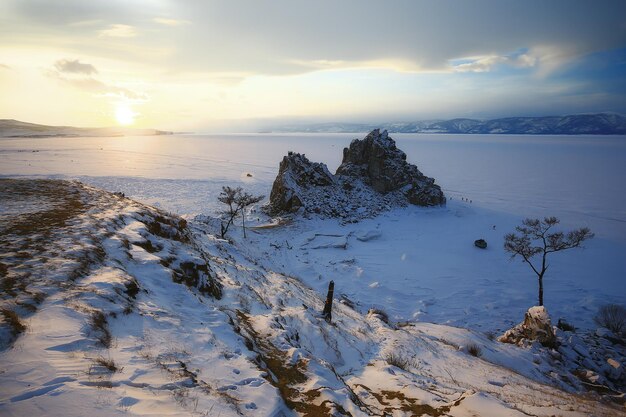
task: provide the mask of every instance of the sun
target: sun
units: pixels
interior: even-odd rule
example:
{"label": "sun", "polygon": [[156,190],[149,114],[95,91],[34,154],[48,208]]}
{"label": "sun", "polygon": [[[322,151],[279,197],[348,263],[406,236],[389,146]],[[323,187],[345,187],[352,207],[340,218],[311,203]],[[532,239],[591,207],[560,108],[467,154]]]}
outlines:
{"label": "sun", "polygon": [[122,104],[117,106],[115,114],[116,119],[119,124],[124,126],[133,124],[136,114],[128,105]]}

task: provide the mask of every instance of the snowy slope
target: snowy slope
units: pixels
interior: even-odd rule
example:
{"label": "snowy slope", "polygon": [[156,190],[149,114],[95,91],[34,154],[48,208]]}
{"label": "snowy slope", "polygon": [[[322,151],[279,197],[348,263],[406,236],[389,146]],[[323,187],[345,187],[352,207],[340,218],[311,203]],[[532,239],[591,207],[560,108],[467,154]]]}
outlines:
{"label": "snowy slope", "polygon": [[[335,300],[332,325],[320,318],[324,294],[303,277],[278,268],[279,256],[262,256],[254,240],[242,240],[234,232],[233,243],[215,238],[210,224],[186,221],[128,199],[73,182],[21,180],[1,180],[0,187],[3,203],[2,244],[3,285],[2,308],[16,312],[26,329],[21,332],[4,316],[0,365],[0,414],[9,416],[214,415],[284,416],[295,415],[413,415],[490,416],[553,415],[574,416],[623,414],[623,408],[602,404],[575,381],[558,356],[538,347],[524,349],[499,343],[475,331],[427,323],[387,324],[379,312],[366,313]],[[382,237],[366,231],[352,234],[364,245]],[[275,237],[291,229],[282,227],[255,230],[254,237],[269,232]],[[478,343],[483,353],[480,358],[468,354],[467,344]],[[314,251],[338,250],[331,238]]]}

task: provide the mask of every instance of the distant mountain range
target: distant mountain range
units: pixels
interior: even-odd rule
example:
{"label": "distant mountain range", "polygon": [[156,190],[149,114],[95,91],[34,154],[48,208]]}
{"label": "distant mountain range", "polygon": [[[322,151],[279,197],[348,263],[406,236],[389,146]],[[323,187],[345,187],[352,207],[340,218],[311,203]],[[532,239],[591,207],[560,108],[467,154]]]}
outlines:
{"label": "distant mountain range", "polygon": [[82,128],[67,126],[50,126],[23,122],[11,119],[0,119],[0,137],[28,137],[32,138],[43,137],[69,137],[92,136],[102,137],[103,136],[126,136],[161,135],[172,134],[172,132],[163,131],[152,129],[140,129],[120,127],[94,128]]}
{"label": "distant mountain range", "polygon": [[272,132],[349,133],[368,132],[376,128],[386,129],[391,133],[435,133],[458,134],[516,134],[549,135],[580,135],[584,134],[597,135],[626,135],[626,117],[616,114],[608,113],[560,116],[534,117],[514,117],[486,120],[460,118],[448,120],[441,120],[371,124],[349,123],[325,123],[282,126],[271,129]]}

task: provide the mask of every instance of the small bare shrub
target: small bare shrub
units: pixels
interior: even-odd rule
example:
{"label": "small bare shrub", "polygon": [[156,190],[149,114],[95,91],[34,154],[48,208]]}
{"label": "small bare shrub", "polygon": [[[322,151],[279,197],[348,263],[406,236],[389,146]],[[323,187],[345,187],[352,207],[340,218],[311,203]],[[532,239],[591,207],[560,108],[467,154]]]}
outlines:
{"label": "small bare shrub", "polygon": [[101,345],[107,348],[111,346],[112,337],[110,331],[108,327],[108,323],[106,317],[102,311],[96,311],[91,314],[90,324],[92,328],[97,334],[97,339]]}
{"label": "small bare shrub", "polygon": [[396,353],[389,353],[382,358],[388,363],[388,364],[409,372],[410,372],[412,368],[417,368],[418,366],[414,359],[405,355],[400,354]]}
{"label": "small bare shrub", "polygon": [[597,324],[608,329],[615,334],[622,334],[626,329],[626,308],[617,304],[608,304],[601,307],[594,319]]}
{"label": "small bare shrub", "polygon": [[467,353],[475,357],[481,357],[482,355],[482,350],[480,346],[475,343],[471,342],[466,345],[466,347]]}
{"label": "small bare shrub", "polygon": [[105,368],[110,372],[114,373],[120,371],[121,373],[121,368],[118,368],[114,361],[109,358],[99,357],[94,360],[94,363]]}

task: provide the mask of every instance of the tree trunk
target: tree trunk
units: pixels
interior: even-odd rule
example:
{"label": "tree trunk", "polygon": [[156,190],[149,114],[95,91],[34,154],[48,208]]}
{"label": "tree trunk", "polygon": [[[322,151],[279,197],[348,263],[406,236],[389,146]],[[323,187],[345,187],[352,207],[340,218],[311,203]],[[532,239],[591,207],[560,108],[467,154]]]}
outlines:
{"label": "tree trunk", "polygon": [[242,219],[243,233],[243,237],[246,238],[245,220],[245,209],[246,208],[242,209]]}
{"label": "tree trunk", "polygon": [[329,284],[327,296],[327,298],[324,306],[323,315],[325,319],[328,323],[330,323],[332,319],[332,305],[334,289],[334,281],[331,280]]}
{"label": "tree trunk", "polygon": [[543,306],[543,277],[541,274],[539,277],[539,306]]}

